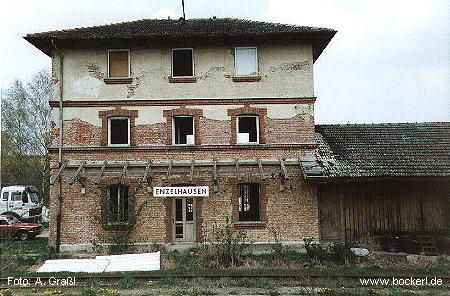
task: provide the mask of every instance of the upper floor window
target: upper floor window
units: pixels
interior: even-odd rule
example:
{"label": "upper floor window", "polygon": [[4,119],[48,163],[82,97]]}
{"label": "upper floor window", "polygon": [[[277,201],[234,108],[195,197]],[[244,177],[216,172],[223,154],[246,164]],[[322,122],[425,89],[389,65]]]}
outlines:
{"label": "upper floor window", "polygon": [[239,185],[239,221],[260,221],[260,188],[259,184],[255,183],[243,183]]}
{"label": "upper floor window", "polygon": [[172,77],[193,77],[194,75],[193,48],[180,48],[178,49],[172,49]]}
{"label": "upper floor window", "polygon": [[174,116],[173,119],[173,133],[172,131],[173,139],[173,145],[194,145],[195,143],[194,116]]}
{"label": "upper floor window", "polygon": [[108,78],[126,78],[130,77],[130,51],[126,49],[109,49],[108,52]]}
{"label": "upper floor window", "polygon": [[129,117],[108,117],[108,146],[126,146],[130,145],[130,121]]}
{"label": "upper floor window", "polygon": [[258,69],[257,48],[255,47],[236,47],[235,50],[235,76],[253,76],[258,75]]}
{"label": "upper floor window", "polygon": [[259,117],[256,115],[241,115],[237,117],[237,144],[259,144]]}

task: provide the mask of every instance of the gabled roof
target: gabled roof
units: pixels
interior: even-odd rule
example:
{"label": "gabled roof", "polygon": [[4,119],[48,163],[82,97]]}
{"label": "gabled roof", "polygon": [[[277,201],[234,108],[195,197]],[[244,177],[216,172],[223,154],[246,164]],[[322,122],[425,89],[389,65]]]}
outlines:
{"label": "gabled roof", "polygon": [[425,176],[446,177],[450,176],[450,122],[436,122],[434,123],[400,123],[378,124],[320,125],[316,125],[316,139],[319,144],[318,157],[330,178],[384,177],[414,177]]}
{"label": "gabled roof", "polygon": [[84,40],[96,41],[103,40],[129,40],[136,39],[140,40],[144,39],[153,40],[177,40],[185,38],[209,39],[214,38],[224,39],[243,38],[250,38],[282,40],[293,40],[309,42],[313,44],[314,52],[314,60],[316,60],[335,34],[337,32],[331,29],[263,22],[231,18],[206,18],[202,19],[177,19],[179,20],[165,19],[161,20],[155,19],[148,19],[90,27],[30,34],[24,37],[29,42],[48,55],[51,53],[51,40],[59,41],[63,40],[67,41]]}

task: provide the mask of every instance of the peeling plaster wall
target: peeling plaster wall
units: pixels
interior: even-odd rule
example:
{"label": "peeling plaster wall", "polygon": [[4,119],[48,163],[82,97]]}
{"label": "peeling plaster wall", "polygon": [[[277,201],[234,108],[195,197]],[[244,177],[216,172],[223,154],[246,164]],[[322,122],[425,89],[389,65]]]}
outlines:
{"label": "peeling plaster wall", "polygon": [[[194,69],[197,83],[170,83],[168,78],[171,74],[171,47],[132,48],[130,52],[131,60],[131,75],[133,79],[132,84],[105,84],[103,79],[107,74],[107,48],[99,49],[64,49],[64,100],[100,100],[133,98],[138,99],[166,98],[255,97],[309,97],[314,95],[313,86],[313,66],[312,49],[311,45],[293,44],[282,44],[278,45],[264,45],[258,46],[259,71],[262,78],[260,82],[244,83],[231,81],[234,73],[234,46],[211,46],[194,47]],[[57,56],[54,60],[55,68],[57,63]]]}
{"label": "peeling plaster wall", "polygon": [[[257,108],[267,108],[266,129],[266,137],[267,143],[294,143],[313,142],[314,128],[313,103],[308,104],[255,104],[250,106]],[[64,109],[64,126],[65,132],[63,141],[65,146],[100,146],[100,132],[103,125],[99,116],[99,111],[111,110],[115,107],[72,107]],[[164,110],[178,109],[180,106],[137,106],[125,107],[121,109],[130,110],[137,110],[139,116],[135,119],[136,131],[136,145],[164,145],[167,132],[166,125],[166,119],[163,115]],[[200,120],[200,130],[203,144],[229,144],[231,133],[231,118],[228,114],[228,110],[241,107],[244,105],[206,105],[204,106],[186,106],[191,109],[203,109],[203,115]],[[52,123],[52,145],[58,145],[57,118],[59,110],[54,107]]]}

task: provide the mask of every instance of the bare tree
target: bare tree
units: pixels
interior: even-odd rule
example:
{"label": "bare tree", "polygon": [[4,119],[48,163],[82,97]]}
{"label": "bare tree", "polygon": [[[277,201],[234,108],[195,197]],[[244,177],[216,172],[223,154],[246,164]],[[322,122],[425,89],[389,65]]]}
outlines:
{"label": "bare tree", "polygon": [[6,90],[2,96],[1,109],[1,127],[2,137],[1,166],[2,186],[6,184],[21,184],[34,185],[42,191],[45,201],[49,193],[49,157],[47,149],[50,144],[50,117],[51,111],[48,103],[52,93],[51,76],[47,71],[43,70],[33,76],[32,80],[24,86],[22,82],[17,80]]}

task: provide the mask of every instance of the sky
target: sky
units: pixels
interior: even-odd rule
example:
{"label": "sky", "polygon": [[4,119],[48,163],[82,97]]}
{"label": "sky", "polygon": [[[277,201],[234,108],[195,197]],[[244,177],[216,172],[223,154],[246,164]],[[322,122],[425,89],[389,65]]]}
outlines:
{"label": "sky", "polygon": [[[263,21],[332,28],[339,31],[316,62],[314,68],[316,102],[315,107],[316,122],[322,124],[339,123],[421,122],[428,121],[450,121],[450,6],[446,0],[314,0],[186,0],[186,18],[213,17],[232,17]],[[0,14],[1,49],[0,56],[0,87],[5,90],[16,78],[26,82],[40,69],[50,69],[50,59],[22,38],[27,33],[96,25],[148,18],[177,18],[182,15],[181,0],[80,0],[76,1],[60,0],[17,0],[3,2]]]}

